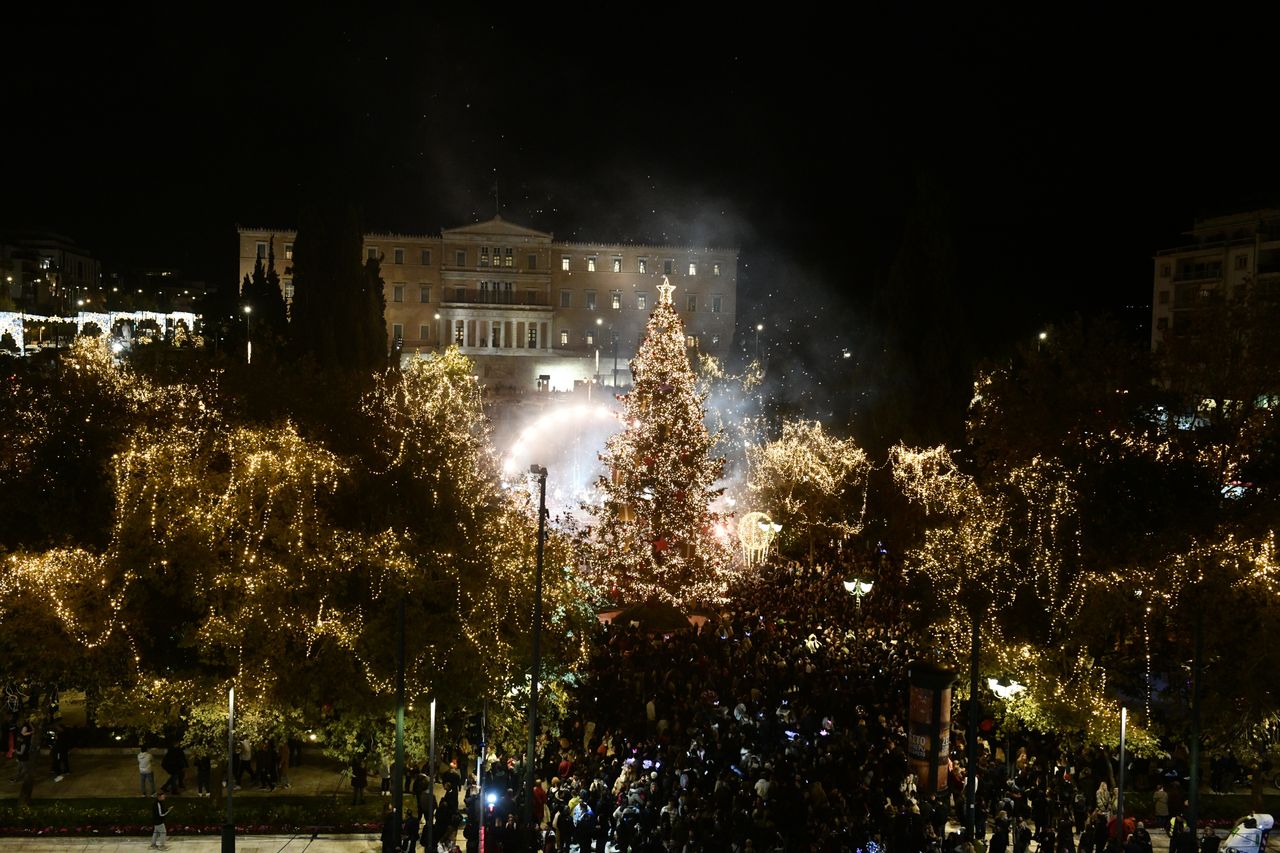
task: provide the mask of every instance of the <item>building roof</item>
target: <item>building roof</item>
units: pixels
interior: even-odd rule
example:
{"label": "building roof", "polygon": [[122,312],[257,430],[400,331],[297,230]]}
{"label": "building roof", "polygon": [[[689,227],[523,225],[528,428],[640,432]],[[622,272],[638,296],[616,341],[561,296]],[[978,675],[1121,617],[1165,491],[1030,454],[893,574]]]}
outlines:
{"label": "building roof", "polygon": [[506,221],[499,215],[487,221],[442,230],[442,236],[446,238],[471,237],[516,237],[545,242],[550,242],[553,238],[552,234],[521,226]]}

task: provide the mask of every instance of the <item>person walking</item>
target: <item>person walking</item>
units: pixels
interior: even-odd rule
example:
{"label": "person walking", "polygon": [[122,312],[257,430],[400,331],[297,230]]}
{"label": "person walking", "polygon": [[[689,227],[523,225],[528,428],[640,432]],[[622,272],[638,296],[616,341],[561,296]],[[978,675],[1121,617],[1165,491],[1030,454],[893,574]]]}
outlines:
{"label": "person walking", "polygon": [[140,778],[141,792],[143,796],[154,796],[157,792],[151,754],[144,745],[140,745],[138,753],[136,757]]}
{"label": "person walking", "polygon": [[167,850],[167,831],[165,821],[166,817],[172,809],[166,806],[166,792],[163,789],[157,792],[152,804],[153,826],[153,832],[149,849]]}
{"label": "person walking", "polygon": [[11,781],[23,782],[30,777],[30,761],[33,745],[34,728],[28,722],[23,724],[14,747],[14,756],[18,761],[17,776]]}

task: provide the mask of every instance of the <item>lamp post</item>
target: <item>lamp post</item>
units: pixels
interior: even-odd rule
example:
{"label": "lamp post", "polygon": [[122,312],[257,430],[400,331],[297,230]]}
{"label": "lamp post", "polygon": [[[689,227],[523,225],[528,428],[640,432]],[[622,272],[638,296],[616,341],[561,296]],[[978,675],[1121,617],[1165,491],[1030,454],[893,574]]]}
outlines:
{"label": "lamp post", "polygon": [[246,317],[247,328],[246,345],[246,364],[251,364],[252,352],[252,306],[247,304],[243,306],[243,311]]}
{"label": "lamp post", "polygon": [[874,585],[874,581],[864,581],[856,577],[851,580],[843,581],[843,587],[849,594],[853,595],[859,608],[862,600],[865,595],[870,592]]}
{"label": "lamp post", "polygon": [[[1004,701],[1007,702],[1025,690],[1025,686],[1016,681],[1006,677],[988,679],[988,685],[994,694]],[[1012,777],[1011,739],[1006,728],[1006,780]]]}
{"label": "lamp post", "polygon": [[226,820],[223,829],[221,843],[221,853],[235,853],[235,829],[233,815],[233,794],[235,786],[234,767],[235,754],[234,739],[234,686],[230,686],[228,693],[228,755],[225,781],[227,800]]}
{"label": "lamp post", "polygon": [[610,324],[611,338],[611,342],[613,354],[613,386],[616,394],[618,383],[618,352],[616,332],[613,323]]}
{"label": "lamp post", "polygon": [[[1121,714],[1119,770],[1117,800],[1117,834],[1119,843],[1123,849],[1125,838],[1124,834],[1125,782],[1126,747],[1127,717],[1127,709],[1121,706]],[[1195,833],[1195,828],[1193,824],[1190,832]]]}
{"label": "lamp post", "polygon": [[760,359],[760,334],[765,326],[761,323],[757,323],[755,327],[755,358],[758,363]]}
{"label": "lamp post", "polygon": [[546,505],[545,497],[548,472],[545,467],[535,464],[530,466],[529,472],[538,478],[539,490],[538,531],[537,535],[534,616],[532,649],[533,665],[531,675],[529,714],[529,727],[526,762],[526,774],[523,810],[524,826],[532,838],[534,834],[533,807],[533,796],[535,777],[537,722],[537,703],[540,661],[540,650],[542,579],[545,533]]}

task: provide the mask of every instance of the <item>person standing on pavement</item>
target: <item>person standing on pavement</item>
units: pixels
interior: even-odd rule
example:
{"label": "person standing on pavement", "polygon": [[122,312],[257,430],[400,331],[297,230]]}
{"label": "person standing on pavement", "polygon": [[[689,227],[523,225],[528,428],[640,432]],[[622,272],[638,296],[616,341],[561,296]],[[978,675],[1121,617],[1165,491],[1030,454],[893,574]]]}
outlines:
{"label": "person standing on pavement", "polygon": [[198,795],[202,797],[209,797],[211,792],[210,790],[212,770],[211,765],[211,759],[207,752],[203,751],[196,758],[194,763],[196,770]]}
{"label": "person standing on pavement", "polygon": [[161,765],[168,775],[168,780],[160,787],[168,792],[177,795],[185,786],[185,768],[189,765],[184,751],[179,743],[175,742],[168,749],[162,759]]}
{"label": "person standing on pavement", "polygon": [[166,793],[161,789],[156,795],[152,805],[153,825],[153,831],[150,848],[163,850],[167,849],[167,831],[165,823],[166,816],[171,810],[166,803]]}
{"label": "person standing on pavement", "polygon": [[157,794],[151,754],[144,745],[140,745],[136,758],[140,775],[140,783],[143,796],[153,796]]}
{"label": "person standing on pavement", "polygon": [[67,729],[60,722],[56,727],[54,733],[54,740],[51,746],[52,769],[55,782],[60,782],[70,771],[69,761],[70,741],[70,735]]}

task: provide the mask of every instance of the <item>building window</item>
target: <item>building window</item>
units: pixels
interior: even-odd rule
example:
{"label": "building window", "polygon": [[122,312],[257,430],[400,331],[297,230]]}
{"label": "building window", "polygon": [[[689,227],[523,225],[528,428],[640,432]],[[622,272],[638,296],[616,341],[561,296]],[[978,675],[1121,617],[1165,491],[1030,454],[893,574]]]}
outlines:
{"label": "building window", "polygon": [[460,286],[455,288],[455,300],[459,302],[465,302],[466,300],[467,291],[465,286]]}
{"label": "building window", "polygon": [[537,270],[537,254],[529,254],[527,257],[527,269],[532,270]]}
{"label": "building window", "polygon": [[595,341],[595,336],[593,332],[588,332],[586,335],[586,345],[590,346],[594,345]]}
{"label": "building window", "polygon": [[480,251],[479,262],[479,267],[489,267],[489,252],[488,247],[481,247]]}
{"label": "building window", "polygon": [[636,296],[636,306],[638,310],[647,310],[647,293],[638,293]]}
{"label": "building window", "polygon": [[526,290],[526,302],[523,304],[530,305],[538,305],[538,293],[534,290]]}
{"label": "building window", "polygon": [[285,260],[293,260],[293,243],[285,243],[284,248]]}
{"label": "building window", "polygon": [[454,339],[456,344],[460,346],[464,344],[465,334],[465,321],[461,320],[457,320],[455,326],[455,332]]}
{"label": "building window", "polygon": [[611,308],[614,310],[620,310],[622,305],[622,299],[620,291],[613,291],[611,294]]}
{"label": "building window", "polygon": [[392,302],[401,303],[404,301],[404,285],[400,284],[393,285],[393,297]]}
{"label": "building window", "polygon": [[404,264],[404,248],[393,248],[393,263],[399,265]]}
{"label": "building window", "polygon": [[721,275],[721,266],[718,262],[713,265],[713,276],[718,277]]}
{"label": "building window", "polygon": [[713,295],[712,300],[712,313],[721,313],[722,309],[722,295]]}
{"label": "building window", "polygon": [[1161,278],[1169,278],[1171,275],[1171,265],[1167,263],[1162,264],[1160,274]]}
{"label": "building window", "polygon": [[394,344],[398,346],[403,342],[403,324],[393,324],[392,328]]}
{"label": "building window", "polygon": [[673,260],[665,260],[663,263],[663,271],[664,275],[671,276],[673,269]]}
{"label": "building window", "polygon": [[431,300],[431,286],[424,285],[420,287],[420,303],[429,303]]}
{"label": "building window", "polygon": [[291,300],[294,295],[294,287],[292,279],[287,278],[282,281],[282,291],[286,301]]}
{"label": "building window", "polygon": [[587,272],[596,272],[596,257],[592,256],[587,258]]}
{"label": "building window", "polygon": [[431,249],[421,249],[421,265],[428,266],[431,264]]}
{"label": "building window", "polygon": [[[256,257],[259,259],[266,259],[267,255],[267,243],[263,242],[258,242],[256,245]],[[47,269],[48,267],[47,263],[42,263],[41,269]]]}
{"label": "building window", "polygon": [[[505,249],[504,254],[503,267],[510,268],[514,267],[513,249],[509,247]],[[495,255],[495,266],[496,264],[496,253]]]}
{"label": "building window", "polygon": [[561,267],[562,271],[570,271],[570,260],[569,256],[562,256],[561,261]]}
{"label": "building window", "polygon": [[612,259],[612,271],[615,273],[620,273],[622,268],[622,262],[621,258],[616,257]]}
{"label": "building window", "polygon": [[366,254],[367,260],[378,260],[378,251],[376,247],[371,246],[366,248]]}
{"label": "building window", "polygon": [[457,250],[455,253],[455,264],[459,267],[466,267],[466,250]]}
{"label": "building window", "polygon": [[561,290],[559,303],[561,308],[572,308],[572,290]]}
{"label": "building window", "polygon": [[419,340],[423,342],[428,342],[430,339],[430,326],[425,324],[420,326],[420,335]]}
{"label": "building window", "polygon": [[589,310],[596,310],[596,291],[585,291],[585,307]]}
{"label": "building window", "polygon": [[695,294],[689,294],[687,297],[687,310],[690,314],[696,312],[697,304],[697,298]]}
{"label": "building window", "polygon": [[697,346],[697,341],[695,337],[691,335],[686,336],[686,347],[693,348]]}
{"label": "building window", "polygon": [[1168,317],[1161,317],[1157,319],[1157,330],[1166,330],[1168,327]]}
{"label": "building window", "polygon": [[569,342],[570,334],[568,330],[560,330],[560,346],[568,346]]}
{"label": "building window", "polygon": [[638,272],[642,274],[647,273],[647,259],[641,257],[638,261]]}
{"label": "building window", "polygon": [[1246,270],[1248,267],[1248,256],[1243,254],[1235,256],[1235,270]]}
{"label": "building window", "polygon": [[697,276],[697,266],[695,262],[690,262],[688,266],[688,276]]}
{"label": "building window", "polygon": [[1160,305],[1168,304],[1170,299],[1170,292],[1166,290],[1161,290],[1158,294],[1158,300]]}

